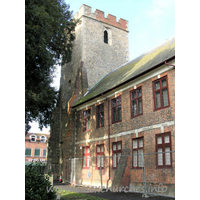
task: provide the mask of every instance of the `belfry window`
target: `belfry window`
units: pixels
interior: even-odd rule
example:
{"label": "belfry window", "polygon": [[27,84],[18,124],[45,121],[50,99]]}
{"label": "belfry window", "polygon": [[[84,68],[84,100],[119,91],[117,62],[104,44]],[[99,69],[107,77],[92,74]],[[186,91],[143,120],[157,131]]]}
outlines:
{"label": "belfry window", "polygon": [[108,33],[105,29],[104,34],[104,43],[108,44]]}

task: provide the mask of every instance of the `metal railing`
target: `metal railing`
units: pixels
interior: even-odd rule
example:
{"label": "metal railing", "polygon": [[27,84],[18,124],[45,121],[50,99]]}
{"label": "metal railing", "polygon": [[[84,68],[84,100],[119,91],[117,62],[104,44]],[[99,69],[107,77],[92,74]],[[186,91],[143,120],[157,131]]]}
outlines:
{"label": "metal railing", "polygon": [[[138,153],[136,153],[125,155],[106,156],[102,155],[97,157],[77,158],[67,159],[66,166],[66,181],[72,184],[92,187],[98,189],[104,189],[108,190],[115,191],[133,192],[142,193],[144,197],[155,195],[159,195],[175,197],[175,151],[166,151],[164,152]],[[110,160],[110,167],[109,164],[109,158]]]}

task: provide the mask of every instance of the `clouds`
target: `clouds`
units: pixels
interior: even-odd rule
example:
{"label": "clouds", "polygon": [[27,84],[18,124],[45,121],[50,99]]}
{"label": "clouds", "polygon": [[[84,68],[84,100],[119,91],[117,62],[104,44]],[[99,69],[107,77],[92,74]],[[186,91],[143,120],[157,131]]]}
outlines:
{"label": "clouds", "polygon": [[165,17],[171,17],[169,16],[174,15],[175,11],[175,0],[152,0],[152,2],[144,12],[148,17],[157,19]]}

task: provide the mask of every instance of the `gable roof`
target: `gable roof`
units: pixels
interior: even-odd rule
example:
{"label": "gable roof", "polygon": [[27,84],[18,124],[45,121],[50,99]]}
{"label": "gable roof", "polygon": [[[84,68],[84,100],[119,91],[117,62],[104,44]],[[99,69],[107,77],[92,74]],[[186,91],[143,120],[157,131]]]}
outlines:
{"label": "gable roof", "polygon": [[106,75],[92,87],[86,95],[72,107],[75,107],[84,103],[99,96],[103,93],[107,92],[114,88],[118,87],[123,84],[128,82],[141,75],[161,65],[165,61],[169,60],[175,57],[175,37],[172,37],[165,42],[150,50],[144,54],[121,66]]}

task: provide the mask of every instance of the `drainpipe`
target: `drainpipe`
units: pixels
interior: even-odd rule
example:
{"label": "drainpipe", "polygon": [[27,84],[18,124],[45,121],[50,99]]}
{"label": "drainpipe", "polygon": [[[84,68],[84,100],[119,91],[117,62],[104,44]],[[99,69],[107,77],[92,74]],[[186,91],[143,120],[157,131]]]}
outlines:
{"label": "drainpipe", "polygon": [[165,61],[165,63],[166,65],[175,67],[175,65],[170,64]]}
{"label": "drainpipe", "polygon": [[107,189],[108,187],[108,182],[110,179],[110,125],[109,110],[109,99],[105,96],[102,94],[101,95],[107,99],[107,103],[108,117],[108,145],[109,159],[109,175],[107,181]]}

